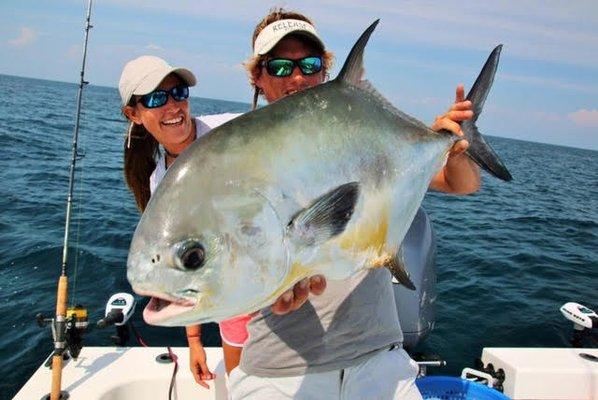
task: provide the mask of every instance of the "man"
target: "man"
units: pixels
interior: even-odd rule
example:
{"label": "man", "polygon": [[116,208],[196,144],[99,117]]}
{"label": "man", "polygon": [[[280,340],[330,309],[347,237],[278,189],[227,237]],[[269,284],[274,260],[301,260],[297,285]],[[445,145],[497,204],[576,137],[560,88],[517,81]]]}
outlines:
{"label": "man", "polygon": [[[389,272],[383,268],[361,272],[346,280],[327,283],[321,275],[301,281],[277,299],[272,307],[263,309],[252,318],[247,326],[250,336],[243,349],[240,365],[230,373],[230,390],[233,399],[342,398],[421,399],[414,382],[418,369],[416,364],[401,347],[403,338],[397,316]],[[331,64],[332,54],[328,52],[310,20],[302,14],[276,10],[265,17],[257,26],[253,38],[253,56],[246,64],[251,83],[255,86],[254,106],[260,93],[269,102],[274,102],[285,96],[324,83]],[[432,180],[430,188],[453,193],[467,193],[477,190],[480,184],[479,169],[463,153],[469,145],[465,140],[453,145],[446,165]],[[446,129],[463,136],[458,122],[472,117],[471,104],[463,101],[463,86],[457,88],[457,100],[446,114],[437,118],[432,128],[436,130]],[[319,296],[312,296],[306,301],[310,292]]]}

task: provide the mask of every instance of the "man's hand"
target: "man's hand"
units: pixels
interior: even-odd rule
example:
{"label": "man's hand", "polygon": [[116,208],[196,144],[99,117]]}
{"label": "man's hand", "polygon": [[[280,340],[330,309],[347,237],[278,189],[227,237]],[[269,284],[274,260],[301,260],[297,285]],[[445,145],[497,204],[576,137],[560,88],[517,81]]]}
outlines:
{"label": "man's hand", "polygon": [[[478,190],[481,183],[480,178],[479,167],[464,153],[469,147],[469,142],[464,139],[455,142],[449,151],[447,163],[433,178],[430,184],[430,188],[436,190],[449,193],[462,194],[466,194],[474,192]],[[446,130],[451,132],[458,136],[463,137],[464,133],[461,129],[460,123],[473,117],[472,105],[471,101],[465,99],[463,85],[458,85],[456,91],[456,96],[455,101],[447,112],[437,117],[431,127],[434,131]]]}
{"label": "man's hand", "polygon": [[275,302],[271,307],[273,313],[279,315],[283,315],[300,308],[307,300],[309,293],[319,295],[323,293],[326,287],[326,280],[324,276],[320,275],[315,275],[313,276],[302,280],[295,284],[293,288],[283,293]]}
{"label": "man's hand", "polygon": [[[447,130],[459,136],[463,137],[464,135],[460,126],[460,122],[471,119],[473,117],[472,104],[470,100],[465,100],[464,93],[464,86],[461,84],[457,86],[455,101],[447,112],[437,117],[431,127],[433,131]],[[469,147],[469,143],[465,139],[455,143],[455,144],[451,150],[452,153],[459,154],[465,151]]]}

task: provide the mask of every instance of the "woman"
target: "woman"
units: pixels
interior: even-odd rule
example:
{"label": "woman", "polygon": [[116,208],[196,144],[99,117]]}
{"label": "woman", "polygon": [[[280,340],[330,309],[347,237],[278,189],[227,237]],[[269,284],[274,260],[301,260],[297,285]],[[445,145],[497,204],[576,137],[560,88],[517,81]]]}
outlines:
{"label": "woman", "polygon": [[[189,87],[196,85],[196,77],[186,68],[174,68],[159,57],[149,56],[142,56],[127,63],[122,72],[119,84],[119,90],[122,101],[122,112],[130,122],[124,150],[124,173],[127,184],[134,196],[137,206],[142,212],[146,207],[151,195],[175,158],[197,138],[205,134],[215,127],[237,116],[239,114],[223,114],[211,116],[191,117],[189,105]],[[201,325],[187,327],[186,331],[190,352],[190,367],[197,382],[207,388],[206,380],[212,380],[213,376],[206,363],[206,355],[201,342]],[[225,347],[225,359],[227,355]]]}
{"label": "woman", "polygon": [[[123,106],[122,111],[130,122],[124,149],[124,173],[127,184],[134,196],[138,208],[143,212],[152,194],[177,156],[197,138],[240,114],[228,113],[196,117],[191,117],[188,100],[189,87],[196,85],[196,77],[186,68],[174,68],[159,57],[151,56],[142,56],[131,61],[125,65],[119,83],[119,90]],[[245,326],[251,316],[240,316],[220,322],[220,330],[226,370],[229,372],[238,365],[242,347],[247,337]],[[190,350],[190,367],[196,381],[204,387],[208,387],[205,381],[213,379],[213,375],[209,370],[206,363],[206,356],[201,341],[201,325],[186,327],[187,338]],[[323,287],[321,283],[314,285],[314,294]]]}

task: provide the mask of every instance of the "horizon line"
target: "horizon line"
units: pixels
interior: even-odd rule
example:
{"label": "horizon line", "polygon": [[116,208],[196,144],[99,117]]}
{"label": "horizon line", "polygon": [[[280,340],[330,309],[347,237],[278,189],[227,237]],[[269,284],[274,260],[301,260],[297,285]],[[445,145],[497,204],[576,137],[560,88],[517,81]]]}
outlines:
{"label": "horizon line", "polygon": [[[541,142],[506,136],[484,134],[485,137],[504,139],[550,146],[562,147],[571,149],[589,151],[594,152],[598,152],[598,147],[594,148],[584,147],[576,147],[574,146],[551,142]],[[72,82],[35,77],[13,75],[0,72],[0,76],[4,76],[21,79],[27,79],[43,81],[78,86],[78,82]],[[242,105],[246,105],[250,107],[252,103],[233,100],[221,99],[208,97],[194,96],[190,96],[190,98],[217,101]],[[110,89],[118,91],[118,88],[113,86],[98,85],[89,83],[89,86]]]}

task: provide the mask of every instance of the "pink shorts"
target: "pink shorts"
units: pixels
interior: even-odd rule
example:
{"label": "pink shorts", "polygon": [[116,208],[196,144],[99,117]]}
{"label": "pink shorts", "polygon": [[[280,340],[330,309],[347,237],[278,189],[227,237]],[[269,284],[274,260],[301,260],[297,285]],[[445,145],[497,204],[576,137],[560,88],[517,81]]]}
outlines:
{"label": "pink shorts", "polygon": [[237,347],[243,347],[248,337],[247,325],[253,315],[243,315],[224,320],[219,323],[220,333],[222,340],[229,345]]}

